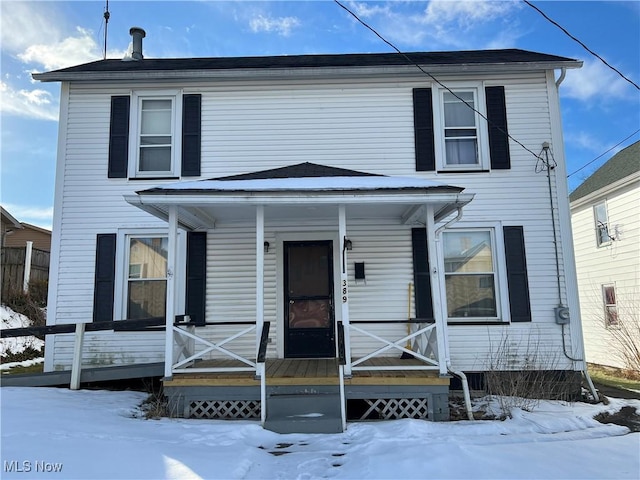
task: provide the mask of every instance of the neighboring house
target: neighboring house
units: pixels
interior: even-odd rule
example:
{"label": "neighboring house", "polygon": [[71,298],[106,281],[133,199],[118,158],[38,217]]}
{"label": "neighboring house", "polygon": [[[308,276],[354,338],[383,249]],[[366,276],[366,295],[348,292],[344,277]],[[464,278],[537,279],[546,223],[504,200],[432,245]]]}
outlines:
{"label": "neighboring house", "polygon": [[33,248],[44,251],[49,252],[51,251],[51,231],[37,226],[22,222],[20,223],[21,229],[12,230],[4,239],[4,246],[9,247],[24,247],[28,241],[32,242]]}
{"label": "neighboring house", "polygon": [[640,142],[636,142],[617,153],[570,194],[572,221],[582,320],[587,360],[592,363],[620,368],[639,370],[640,366],[640,231]]}
{"label": "neighboring house", "polygon": [[6,210],[2,207],[0,207],[0,246],[4,247],[6,242],[11,235],[15,235],[15,232],[23,228],[22,224],[16,219]]}
{"label": "neighboring house", "polygon": [[11,292],[29,290],[40,301],[46,301],[47,293],[46,287],[48,278],[51,244],[51,231],[19,221],[1,206],[1,223],[0,230],[2,234],[1,241],[2,245],[1,280],[1,297],[6,298]]}
{"label": "neighboring house", "polygon": [[[35,75],[36,80],[61,82],[60,139],[55,203],[53,253],[60,260],[52,269],[48,316],[49,325],[166,316],[167,332],[89,332],[85,339],[85,363],[98,366],[165,361],[165,388],[180,416],[261,416],[273,430],[288,431],[292,418],[311,420],[328,404],[352,417],[356,403],[365,404],[357,418],[408,416],[448,419],[447,395],[450,373],[481,379],[500,350],[510,369],[554,370],[573,380],[585,368],[579,316],[565,314],[578,310],[557,83],[554,70],[581,67],[581,61],[521,50],[383,54],[365,54],[227,58],[142,59],[142,30],[133,28],[134,60],[105,60]],[[58,335],[47,338],[45,370],[68,369],[73,355],[73,336]],[[541,153],[552,153],[559,166],[549,172],[538,172]],[[442,84],[420,72],[414,62],[436,76]],[[542,361],[531,365],[531,347]]]}

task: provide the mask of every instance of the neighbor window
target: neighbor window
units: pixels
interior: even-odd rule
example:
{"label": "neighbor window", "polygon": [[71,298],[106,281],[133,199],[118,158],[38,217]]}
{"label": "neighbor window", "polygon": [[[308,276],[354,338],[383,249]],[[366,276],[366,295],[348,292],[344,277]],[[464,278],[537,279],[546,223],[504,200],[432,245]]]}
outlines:
{"label": "neighbor window", "polygon": [[610,244],[611,242],[611,238],[609,234],[609,225],[607,207],[606,202],[602,202],[594,206],[594,214],[596,237],[597,245],[598,247]]}
{"label": "neighbor window", "polygon": [[152,93],[135,93],[132,105],[132,125],[137,125],[137,129],[133,129],[130,145],[130,158],[136,159],[129,174],[135,177],[156,177],[177,176],[178,170],[176,158],[179,158],[178,151],[180,147],[181,122],[176,120],[181,116],[181,107],[180,96],[175,92],[164,91]]}
{"label": "neighbor window", "polygon": [[480,318],[489,318],[494,319],[498,317],[498,303],[496,293],[496,262],[494,233],[493,229],[475,229],[471,230],[451,231],[443,233],[444,257],[444,268],[447,311],[449,319]]}
{"label": "neighbor window", "polygon": [[612,283],[607,285],[602,285],[603,300],[604,306],[604,312],[605,326],[608,327],[615,326],[619,324],[618,316],[616,298],[615,287]]}
{"label": "neighbor window", "polygon": [[127,271],[126,319],[134,319],[160,317],[165,317],[167,260],[168,238],[163,236],[128,236]]}

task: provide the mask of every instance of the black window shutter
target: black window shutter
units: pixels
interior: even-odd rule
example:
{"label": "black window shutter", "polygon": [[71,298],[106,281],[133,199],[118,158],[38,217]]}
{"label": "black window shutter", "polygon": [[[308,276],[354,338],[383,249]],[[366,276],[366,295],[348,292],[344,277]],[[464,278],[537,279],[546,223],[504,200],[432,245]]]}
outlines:
{"label": "black window shutter", "polygon": [[96,245],[95,277],[94,296],[93,321],[113,321],[114,299],[115,273],[116,255],[116,234],[98,234]]}
{"label": "black window shutter", "polygon": [[435,150],[434,137],[433,116],[432,93],[431,88],[414,88],[413,93],[414,121],[415,149],[416,161],[416,171],[435,171]]}
{"label": "black window shutter", "polygon": [[413,262],[416,318],[433,319],[433,311],[429,265],[426,240],[426,228],[413,228],[412,233]]}
{"label": "black window shutter", "polygon": [[182,176],[200,176],[201,172],[201,94],[185,94],[183,97],[182,139]]}
{"label": "black window shutter", "polygon": [[505,95],[505,91],[503,86],[494,86],[485,88],[486,105],[487,109],[489,144],[491,164],[491,169],[510,169],[510,158],[507,123]]}
{"label": "black window shutter", "polygon": [[129,131],[130,96],[111,96],[110,128],[108,164],[108,178],[126,178],[128,167]]}
{"label": "black window shutter", "polygon": [[505,251],[506,265],[511,317],[511,322],[531,322],[531,312],[527,272],[523,226],[509,226],[503,228]]}
{"label": "black window shutter", "polygon": [[206,268],[207,236],[206,232],[187,232],[187,239],[186,288],[186,308],[185,313],[191,317],[191,321],[200,325],[204,325],[205,321]]}

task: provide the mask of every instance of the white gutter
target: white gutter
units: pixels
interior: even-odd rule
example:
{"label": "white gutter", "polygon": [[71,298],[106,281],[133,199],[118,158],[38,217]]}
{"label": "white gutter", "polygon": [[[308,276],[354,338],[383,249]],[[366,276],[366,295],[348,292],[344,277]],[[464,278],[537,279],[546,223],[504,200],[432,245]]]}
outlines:
{"label": "white gutter", "polygon": [[[318,78],[344,76],[365,77],[378,76],[402,76],[417,75],[424,77],[416,65],[347,67],[289,67],[283,68],[273,67],[240,69],[236,68],[205,68],[154,70],[144,70],[144,64],[139,69],[123,71],[84,71],[72,72],[56,71],[31,74],[34,79],[45,82],[66,81],[92,81],[143,80],[147,81],[160,80],[193,80],[204,79],[235,80],[248,79],[253,80],[283,78]],[[571,68],[580,68],[583,63],[579,61],[569,61],[565,62],[521,62],[499,63],[441,64],[419,65],[424,69],[433,74],[453,73],[458,74],[495,73],[521,71],[548,70]]]}

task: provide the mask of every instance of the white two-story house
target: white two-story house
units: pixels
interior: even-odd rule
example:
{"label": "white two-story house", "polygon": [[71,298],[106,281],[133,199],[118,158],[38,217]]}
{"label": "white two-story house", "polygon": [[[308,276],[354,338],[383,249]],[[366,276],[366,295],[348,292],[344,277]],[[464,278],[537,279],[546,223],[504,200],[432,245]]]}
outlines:
{"label": "white two-story house", "polygon": [[[452,381],[466,389],[469,377],[479,386],[486,371],[532,369],[553,371],[573,380],[585,368],[572,248],[558,88],[565,70],[582,66],[574,59],[520,50],[212,58],[145,59],[142,52],[143,30],[133,28],[134,59],[101,61],[34,75],[37,80],[62,84],[53,240],[48,322],[54,324],[164,317],[166,330],[86,333],[83,358],[87,365],[121,365],[165,361],[165,392],[175,392],[177,413],[189,416],[231,416],[235,406],[268,421],[280,409],[295,411],[308,394],[317,402],[338,395],[343,422],[358,399],[369,417],[418,416],[447,419],[446,393]],[[72,334],[47,338],[45,370],[69,369],[74,346]]]}

